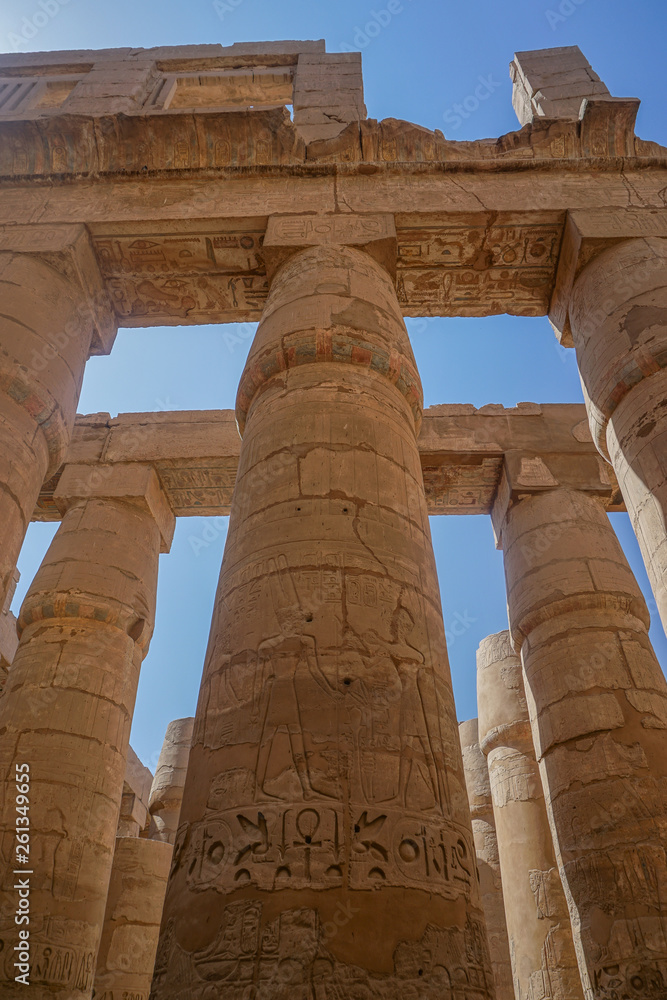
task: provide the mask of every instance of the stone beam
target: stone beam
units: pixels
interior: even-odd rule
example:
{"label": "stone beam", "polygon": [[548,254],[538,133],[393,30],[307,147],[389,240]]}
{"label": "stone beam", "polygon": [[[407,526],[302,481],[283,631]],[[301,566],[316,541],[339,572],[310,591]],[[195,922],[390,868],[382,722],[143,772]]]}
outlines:
{"label": "stone beam", "polygon": [[[511,409],[493,403],[479,409],[467,404],[443,404],[426,409],[418,442],[429,514],[489,514],[498,490],[505,456],[522,455],[517,469],[518,483],[531,491],[560,478],[563,467],[579,489],[601,497],[608,511],[624,510],[613,471],[599,455],[591,439],[584,404],[521,404]],[[102,481],[116,462],[148,462],[154,466],[173,511],[178,516],[228,516],[241,446],[233,410],[121,414],[113,419],[106,413],[78,416],[67,461],[70,465],[90,467],[90,482]],[[61,517],[52,495],[60,479],[58,472],[43,488],[33,519],[53,522]]]}
{"label": "stone beam", "polygon": [[610,93],[577,45],[547,49],[517,52],[510,66],[510,74],[513,84],[513,106],[522,125],[532,122],[536,117],[557,118],[579,118],[583,100],[598,97],[609,97]]}
{"label": "stone beam", "polygon": [[[366,119],[358,53],[326,53],[322,43],[283,42],[241,46],[188,46],[162,49],[8,55],[0,58],[0,215],[22,225],[79,222],[89,227],[118,319],[125,327],[258,320],[267,297],[269,270],[260,250],[273,216],[350,214],[394,215],[397,253],[390,265],[403,315],[553,315],[556,326],[568,283],[568,248],[561,252],[567,210],[605,209],[609,218],[605,240],[626,227],[626,213],[667,216],[663,193],[667,186],[667,149],[634,136],[637,101],[609,97],[584,69],[567,65],[566,78],[583,74],[586,95],[577,117],[547,117],[546,105],[522,129],[494,139],[459,142],[407,121]],[[561,50],[519,54],[532,73],[562,65]],[[9,250],[17,232],[2,233]]]}

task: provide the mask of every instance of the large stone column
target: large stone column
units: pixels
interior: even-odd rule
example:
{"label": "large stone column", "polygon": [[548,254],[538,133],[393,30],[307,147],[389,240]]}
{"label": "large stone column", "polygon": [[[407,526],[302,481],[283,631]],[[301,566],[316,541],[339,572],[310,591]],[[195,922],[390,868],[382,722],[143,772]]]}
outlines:
{"label": "large stone column", "polygon": [[14,657],[18,643],[18,638],[16,630],[16,619],[10,608],[20,576],[19,571],[15,570],[6,595],[4,606],[0,612],[0,695],[4,689],[9,668]]}
{"label": "large stone column", "polygon": [[501,872],[503,876],[504,899],[516,1000],[582,1000],[583,996],[567,906],[557,867],[539,770],[535,757],[519,659],[513,651],[507,631],[483,639],[477,654],[477,677],[480,747],[487,756]]}
{"label": "large stone column", "polygon": [[[99,490],[90,489],[90,467],[67,466],[54,497],[66,512],[22,607],[19,618],[20,642],[0,705],[0,771],[3,795],[0,834],[1,870],[0,980],[3,999],[42,1000],[53,995],[73,1000],[90,998],[110,874],[139,669],[151,635],[154,616],[159,551],[169,544],[174,520],[152,468],[138,464],[101,468]],[[21,928],[13,920],[21,899],[15,872],[25,870],[29,891],[29,969],[27,980],[16,982],[15,952]],[[28,798],[17,801],[29,809],[16,811],[18,790]]]}
{"label": "large stone column", "polygon": [[445,645],[440,602],[416,439],[422,401],[419,380],[392,281],[369,254],[339,245],[299,251],[277,271],[238,392],[237,415],[243,442],[198,709],[173,867],[167,894],[152,996],[157,1000],[171,998],[348,996],[393,998],[450,996],[463,982],[470,997],[492,997],[493,988],[474,868],[475,857]]}
{"label": "large stone column", "polygon": [[522,657],[530,715],[561,875],[568,900],[581,974],[589,997],[610,999],[615,996],[658,1000],[667,994],[667,867],[665,850],[667,830],[667,685],[648,638],[649,615],[642,596],[599,499],[568,488],[557,488],[509,500],[504,518],[496,511],[504,551],[510,625],[514,645]]}
{"label": "large stone column", "polygon": [[470,807],[481,896],[488,936],[491,965],[493,970],[496,993],[496,1000],[515,1000],[498,848],[489,775],[486,758],[479,745],[478,720],[472,719],[459,724],[459,730],[465,778]]}
{"label": "large stone column", "polygon": [[570,322],[593,435],[600,452],[612,463],[638,539],[663,624],[667,630],[667,239],[648,238],[625,241],[604,252],[584,269],[575,284],[570,306]]}
{"label": "large stone column", "polygon": [[10,587],[19,552],[44,479],[56,471],[62,462],[69,442],[86,361],[91,352],[107,353],[112,343],[116,328],[85,227],[79,226],[0,226],[0,461],[0,608]]}
{"label": "large stone column", "polygon": [[172,853],[171,844],[143,838],[118,837],[116,841],[108,893],[106,909],[94,980],[96,1000],[148,1000],[158,942],[159,929]]}
{"label": "large stone column", "polygon": [[173,845],[176,838],[194,727],[194,718],[185,718],[172,721],[167,728],[150,792],[149,809],[151,820],[150,835],[153,839],[166,842]]}

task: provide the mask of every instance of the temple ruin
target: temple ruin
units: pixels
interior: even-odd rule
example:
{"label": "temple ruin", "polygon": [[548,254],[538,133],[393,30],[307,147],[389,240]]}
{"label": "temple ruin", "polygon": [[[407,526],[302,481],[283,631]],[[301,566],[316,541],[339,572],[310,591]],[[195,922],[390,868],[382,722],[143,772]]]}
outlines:
{"label": "temple ruin", "polygon": [[[0,761],[3,791],[0,836],[0,995],[12,1000],[441,1000],[667,1000],[667,685],[648,636],[649,612],[606,513],[629,513],[664,625],[667,621],[667,149],[634,135],[638,99],[612,95],[576,46],[516,53],[510,66],[518,130],[491,140],[457,141],[410,122],[367,118],[359,53],[327,53],[321,40],[0,55]],[[560,343],[575,351],[585,399],[583,404],[439,405],[426,409],[404,317],[501,315],[547,316]],[[154,777],[128,746],[137,683],[155,621],[158,555],[169,551],[177,516],[230,516],[196,716],[171,723]],[[258,321],[233,410],[76,415],[86,360],[112,350],[117,328]],[[471,513],[490,516],[506,569],[508,618],[478,649],[479,719],[457,722],[428,516]],[[21,546],[31,519],[60,523],[15,621],[9,609]]]}

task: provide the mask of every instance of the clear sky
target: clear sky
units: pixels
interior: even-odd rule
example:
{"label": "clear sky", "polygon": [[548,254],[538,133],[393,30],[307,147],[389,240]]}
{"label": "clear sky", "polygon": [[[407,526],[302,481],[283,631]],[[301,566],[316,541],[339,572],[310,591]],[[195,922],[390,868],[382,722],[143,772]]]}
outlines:
{"label": "clear sky", "polygon": [[[512,108],[508,66],[514,51],[577,44],[615,96],[641,97],[637,134],[667,144],[665,54],[667,4],[661,0],[471,0],[403,0],[389,10],[387,0],[188,0],[113,0],[5,0],[0,11],[0,51],[151,46],[281,39],[326,38],[327,51],[361,49],[369,118],[395,117],[442,130],[449,139],[469,139],[501,135],[518,127]],[[444,402],[497,403],[582,401],[573,352],[559,348],[547,319],[487,318],[407,320],[424,386],[426,405]],[[227,527],[226,519],[179,518],[171,554],[161,556],[157,619],[154,637],[142,670],[132,735],[132,747],[153,771],[167,724],[174,718],[194,714],[213,601]],[[88,362],[79,412],[231,408],[253,330],[243,326],[236,344],[223,335],[229,326],[120,330],[111,356]],[[475,716],[475,650],[482,637],[507,627],[502,555],[495,550],[490,522],[485,516],[431,518],[446,629],[462,633],[448,643],[459,719]],[[652,609],[652,638],[663,667],[667,664],[667,641],[661,629],[636,542],[626,515],[612,515],[612,521]],[[18,565],[23,575],[13,608],[16,612],[52,536],[55,525],[32,525]],[[465,121],[452,112],[476,87],[482,77],[491,93]]]}

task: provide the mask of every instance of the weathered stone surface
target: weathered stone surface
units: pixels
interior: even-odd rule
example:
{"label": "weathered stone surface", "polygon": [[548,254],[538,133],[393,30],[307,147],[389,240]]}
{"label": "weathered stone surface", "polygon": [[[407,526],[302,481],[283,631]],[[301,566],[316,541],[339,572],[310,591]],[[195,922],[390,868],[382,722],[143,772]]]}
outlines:
{"label": "weathered stone surface", "polygon": [[663,623],[667,629],[667,238],[648,237],[622,242],[599,255],[581,273],[574,286],[570,309],[571,324],[593,437],[602,454],[611,460],[636,533]]}
{"label": "weathered stone surface", "polygon": [[151,822],[148,835],[153,839],[174,845],[177,832],[194,726],[194,718],[185,718],[172,721],[168,726],[150,791],[149,809]]}
{"label": "weathered stone surface", "polygon": [[20,575],[16,569],[10,584],[0,616],[0,695],[4,688],[8,671],[14,657],[18,643],[17,624],[15,615],[11,613],[10,608]]}
{"label": "weathered stone surface", "polygon": [[[266,998],[308,989],[399,999],[408,988],[435,999],[464,979],[471,997],[491,997],[493,989],[474,869],[474,853],[415,432],[421,413],[421,388],[392,284],[376,262],[356,249],[331,246],[300,251],[278,271],[238,390],[237,415],[244,439],[197,718],[153,989],[154,998],[204,997],[213,983],[219,997],[234,997],[252,983]],[[267,478],[270,457],[280,456],[281,472]]]}
{"label": "weathered stone surface", "polygon": [[153,840],[119,836],[116,840],[103,927],[94,980],[95,1000],[148,1000],[158,941],[159,929],[168,875],[172,857],[172,845]]}
{"label": "weathered stone surface", "polygon": [[118,837],[137,837],[146,829],[148,818],[148,807],[153,776],[149,769],[145,767],[130,746],[128,749],[120,812],[116,835]]}
{"label": "weathered stone surface", "polygon": [[536,117],[579,119],[583,99],[601,96],[609,96],[609,91],[576,45],[516,53],[510,67],[510,74],[513,84],[513,105],[521,125],[533,122]]}
{"label": "weathered stone surface", "polygon": [[[611,467],[595,452],[583,404],[546,404],[521,403],[512,408],[490,405],[480,409],[464,404],[441,404],[425,410],[418,441],[428,514],[490,514],[502,478],[503,456],[521,449],[530,458],[518,472],[529,470],[534,481],[538,462],[544,463],[545,475],[558,478],[566,472],[571,485],[599,496],[610,511],[625,509]],[[207,515],[212,516],[229,515],[241,444],[233,411],[185,411],[119,415],[95,414],[77,417],[67,461],[75,466],[87,465],[95,483],[115,462],[148,462],[155,467],[172,510],[179,516]],[[52,497],[60,477],[60,471],[44,484],[33,518],[42,521],[58,520],[61,515]],[[270,475],[281,470],[278,458],[270,464]],[[525,490],[525,475],[518,485]]]}
{"label": "weathered stone surface", "polygon": [[[471,814],[480,890],[489,944],[490,958],[497,1000],[515,1000],[498,847],[489,775],[486,758],[479,746],[478,720],[474,719],[459,723],[459,730],[465,778]],[[512,878],[517,876],[513,871]]]}
{"label": "weathered stone surface", "polygon": [[[3,795],[0,835],[2,939],[0,970],[3,997],[37,1000],[66,993],[68,1000],[89,1000],[91,993],[124,780],[130,728],[140,665],[148,646],[154,619],[158,558],[164,539],[144,497],[114,490],[113,474],[106,487],[112,498],[90,484],[89,499],[73,498],[23,604],[19,618],[20,641],[0,707],[0,767]],[[16,981],[13,957],[19,929],[14,921],[17,899],[15,868],[21,868],[21,855],[30,862],[30,986]],[[29,765],[29,855],[17,844],[16,769]],[[61,479],[56,501],[67,504]]]}
{"label": "weathered stone surface", "polygon": [[520,663],[512,648],[508,632],[502,632],[482,640],[477,655],[477,679],[480,747],[487,756],[501,873],[503,877],[504,897],[516,1000],[532,1000],[537,996],[554,1000],[583,1000],[584,995],[579,975],[567,905],[556,862],[540,775],[534,752]]}
{"label": "weathered stone surface", "polygon": [[570,489],[557,488],[510,502],[502,531],[511,633],[523,663],[529,711],[559,867],[570,909],[574,940],[585,990],[596,999],[634,993],[648,1000],[663,998],[667,987],[667,862],[664,850],[667,830],[667,685],[647,635],[649,618],[646,605],[602,506],[595,498]]}
{"label": "weathered stone surface", "polygon": [[[45,477],[55,472],[64,459],[71,432],[85,363],[90,353],[95,330],[102,326],[108,342],[113,340],[113,327],[104,323],[108,318],[106,294],[101,288],[87,232],[80,226],[51,227],[47,232],[34,227],[0,227],[0,232],[0,299],[3,305],[0,320],[0,606],[4,605],[31,513]],[[11,228],[10,249],[6,244],[7,228]]]}

